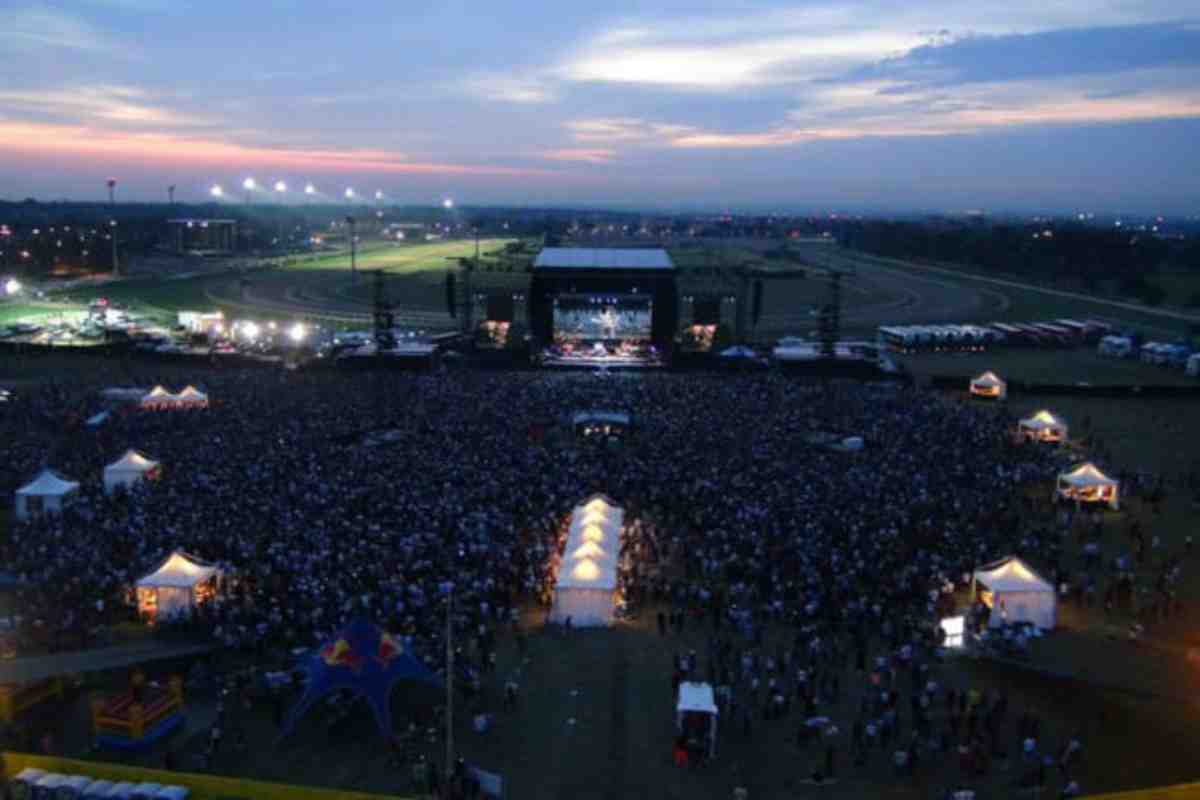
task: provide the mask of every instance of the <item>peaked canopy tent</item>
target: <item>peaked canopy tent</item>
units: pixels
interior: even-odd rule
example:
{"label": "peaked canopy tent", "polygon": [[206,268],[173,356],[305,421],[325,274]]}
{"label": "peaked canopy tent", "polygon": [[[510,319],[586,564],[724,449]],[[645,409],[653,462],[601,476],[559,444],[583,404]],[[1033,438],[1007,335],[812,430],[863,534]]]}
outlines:
{"label": "peaked canopy tent", "polygon": [[1060,496],[1069,500],[1104,503],[1115,509],[1119,509],[1119,482],[1107,476],[1089,461],[1057,476],[1057,491]]}
{"label": "peaked canopy tent", "polygon": [[176,397],[177,404],[184,407],[203,408],[208,407],[209,401],[207,394],[199,391],[194,386],[188,385]]}
{"label": "peaked canopy tent", "polygon": [[623,525],[623,510],[608,498],[597,494],[573,510],[567,541],[559,571],[550,619],[556,622],[564,622],[569,618],[575,627],[593,627],[609,625],[613,620],[621,532]]}
{"label": "peaked canopy tent", "polygon": [[988,371],[971,380],[969,386],[969,392],[972,396],[1002,400],[1007,397],[1007,383],[993,372]]}
{"label": "peaked canopy tent", "polygon": [[164,559],[154,571],[138,580],[136,586],[139,613],[156,620],[189,615],[200,604],[214,597],[216,580],[222,573],[217,566],[203,561],[176,550]]}
{"label": "peaked canopy tent", "polygon": [[1030,417],[1020,420],[1018,424],[1018,433],[1023,437],[1032,441],[1052,443],[1060,443],[1067,440],[1068,432],[1068,427],[1066,422],[1047,410],[1040,410]]}
{"label": "peaked canopy tent", "polygon": [[170,392],[161,385],[157,385],[148,393],[143,396],[140,401],[140,407],[148,409],[163,409],[176,407],[178,403],[178,397]]}
{"label": "peaked canopy tent", "polygon": [[144,479],[156,476],[160,468],[159,462],[150,459],[135,450],[129,449],[121,458],[105,467],[103,474],[103,480],[106,493],[111,494],[121,487],[129,488]]}
{"label": "peaked canopy tent", "polygon": [[1028,622],[1048,631],[1056,626],[1056,609],[1057,597],[1053,586],[1041,577],[1019,558],[1011,556],[975,569],[973,578],[984,587],[980,597],[992,611],[989,621],[989,627],[999,627],[1007,623]]}
{"label": "peaked canopy tent", "polygon": [[350,622],[305,660],[303,667],[308,676],[305,692],[284,721],[283,735],[289,735],[303,716],[314,704],[342,690],[365,699],[372,710],[381,734],[390,742],[393,737],[391,714],[391,693],[400,681],[411,681],[437,688],[444,685],[441,679],[404,646],[403,642],[365,619],[358,619]]}
{"label": "peaked canopy tent", "polygon": [[69,502],[69,497],[78,491],[80,483],[63,478],[49,469],[45,469],[29,483],[16,490],[15,497],[15,514],[17,519],[28,519],[32,516],[44,513],[61,513],[65,502]]}

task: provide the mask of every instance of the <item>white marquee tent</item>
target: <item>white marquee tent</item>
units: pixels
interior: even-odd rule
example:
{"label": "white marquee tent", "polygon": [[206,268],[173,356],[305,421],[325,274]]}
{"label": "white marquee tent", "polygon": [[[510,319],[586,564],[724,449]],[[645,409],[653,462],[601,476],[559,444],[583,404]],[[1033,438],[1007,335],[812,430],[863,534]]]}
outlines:
{"label": "white marquee tent", "polygon": [[981,598],[991,609],[988,627],[999,627],[1006,623],[1028,622],[1048,631],[1056,626],[1056,593],[1053,586],[1038,575],[1017,557],[1011,556],[978,568],[974,573],[975,580],[985,588]]}
{"label": "white marquee tent", "polygon": [[189,407],[207,407],[209,403],[208,395],[199,391],[193,386],[189,385],[176,396],[176,400],[179,405]]}
{"label": "white marquee tent", "polygon": [[217,567],[175,550],[152,572],[137,581],[138,608],[140,612],[156,619],[161,619],[190,614],[199,602],[210,596],[213,590],[212,579],[220,576],[221,570]]}
{"label": "white marquee tent", "polygon": [[972,396],[1002,400],[1007,397],[1007,383],[993,372],[988,371],[971,380],[969,387],[969,391]]}
{"label": "white marquee tent", "polygon": [[1068,427],[1065,421],[1047,410],[1041,410],[1029,417],[1018,422],[1018,431],[1020,435],[1032,441],[1058,443],[1066,441],[1068,436]]}
{"label": "white marquee tent", "polygon": [[1075,500],[1083,502],[1099,502],[1108,504],[1113,509],[1119,509],[1119,482],[1107,476],[1094,465],[1088,462],[1058,476],[1057,489],[1059,495],[1069,500]]}
{"label": "white marquee tent", "polygon": [[17,519],[27,519],[34,515],[44,513],[61,513],[64,503],[68,497],[78,491],[80,483],[62,478],[49,469],[45,469],[29,483],[16,490],[15,497],[15,514]]}
{"label": "white marquee tent", "polygon": [[131,487],[144,478],[149,476],[159,468],[160,464],[131,449],[127,451],[121,458],[105,467],[103,474],[103,480],[106,493],[112,494],[119,487]]}
{"label": "white marquee tent", "polygon": [[562,623],[569,617],[572,625],[578,627],[604,626],[612,623],[617,583],[617,567],[621,543],[620,539],[623,522],[623,510],[607,498],[597,495],[574,509],[556,586],[551,621]]}
{"label": "white marquee tent", "polygon": [[155,409],[176,407],[179,398],[160,385],[157,385],[150,392],[143,396],[140,402],[141,407]]}

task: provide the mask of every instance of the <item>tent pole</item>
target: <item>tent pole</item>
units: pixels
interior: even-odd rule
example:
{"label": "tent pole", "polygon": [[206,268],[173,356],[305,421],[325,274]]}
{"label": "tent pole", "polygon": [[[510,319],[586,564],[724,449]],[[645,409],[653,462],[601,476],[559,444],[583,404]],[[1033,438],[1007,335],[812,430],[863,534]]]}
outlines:
{"label": "tent pole", "polygon": [[446,783],[447,789],[453,776],[454,766],[453,721],[453,680],[454,658],[452,638],[453,631],[452,620],[453,587],[451,587],[447,600],[446,637],[446,661],[447,665],[446,678]]}

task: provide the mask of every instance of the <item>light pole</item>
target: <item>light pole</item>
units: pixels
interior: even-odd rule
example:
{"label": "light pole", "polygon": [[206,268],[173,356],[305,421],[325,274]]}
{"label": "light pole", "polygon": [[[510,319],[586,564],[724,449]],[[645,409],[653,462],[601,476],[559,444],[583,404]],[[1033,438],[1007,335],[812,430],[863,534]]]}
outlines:
{"label": "light pole", "polygon": [[[284,204],[284,196],[287,190],[287,184],[282,180],[278,180],[274,185],[274,189],[279,198],[280,204]],[[284,241],[284,225],[283,212],[280,210],[279,215],[277,235],[278,246],[283,247]]]}
{"label": "light pole", "polygon": [[223,198],[224,194],[223,188],[219,185],[215,185],[211,187],[210,192],[211,197],[218,201]]}
{"label": "light pole", "polygon": [[305,187],[304,192],[310,203],[314,200],[317,192],[316,187],[312,183],[308,183]]}
{"label": "light pole", "polygon": [[242,187],[245,193],[245,202],[248,206],[251,198],[251,194],[255,189],[257,185],[253,177],[248,177],[243,182]]}
{"label": "light pole", "polygon": [[[356,280],[357,271],[356,270],[356,243],[357,239],[356,232],[356,219],[352,216],[346,216],[346,222],[349,228],[350,247],[352,280]],[[348,188],[347,192],[352,192]]]}
{"label": "light pole", "polygon": [[355,192],[353,188],[347,188],[344,193],[344,196],[348,204],[352,204],[355,197]]}
{"label": "light pole", "polygon": [[174,198],[176,187],[175,185],[171,185],[167,188],[169,205],[174,205]]}
{"label": "light pole", "polygon": [[112,275],[115,277],[119,276],[118,247],[117,240],[117,222],[115,216],[115,190],[117,182],[115,178],[110,178],[106,181],[109,197],[110,209],[113,213],[110,226],[112,249]]}

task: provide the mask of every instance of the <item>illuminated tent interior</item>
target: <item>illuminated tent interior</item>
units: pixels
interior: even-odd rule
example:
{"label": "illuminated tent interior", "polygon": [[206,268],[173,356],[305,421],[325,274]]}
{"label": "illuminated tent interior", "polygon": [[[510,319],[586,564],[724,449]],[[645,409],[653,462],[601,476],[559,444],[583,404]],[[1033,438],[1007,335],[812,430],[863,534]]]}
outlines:
{"label": "illuminated tent interior", "polygon": [[1007,395],[1007,383],[993,372],[988,371],[971,380],[969,387],[969,391],[972,396],[996,399],[1005,399]]}
{"label": "illuminated tent interior", "polygon": [[15,515],[17,519],[27,519],[31,516],[43,513],[61,513],[65,500],[79,489],[79,483],[64,479],[49,469],[44,469],[33,481],[17,489],[15,499]]}
{"label": "illuminated tent interior", "polygon": [[1119,482],[1107,476],[1092,463],[1088,462],[1058,476],[1057,488],[1059,495],[1066,499],[1092,503],[1104,503],[1115,509],[1119,509]]}
{"label": "illuminated tent interior", "polygon": [[1038,575],[1019,558],[1011,556],[978,568],[974,573],[974,578],[981,585],[980,598],[990,608],[989,627],[999,627],[1007,623],[1029,622],[1041,629],[1049,630],[1056,626],[1056,594],[1053,586]]}
{"label": "illuminated tent interior", "polygon": [[215,579],[221,574],[218,567],[187,555],[178,550],[173,552],[151,573],[137,581],[137,599],[139,613],[153,619],[163,619],[189,614],[199,604],[213,597],[215,590]]}
{"label": "illuminated tent interior", "polygon": [[1066,441],[1068,436],[1068,426],[1063,420],[1047,410],[1041,410],[1030,417],[1020,420],[1018,424],[1018,431],[1024,437],[1033,441],[1052,443],[1058,443]]}
{"label": "illuminated tent interior", "polygon": [[121,458],[105,467],[103,474],[103,480],[106,493],[111,494],[120,487],[130,488],[144,478],[153,476],[159,468],[159,462],[150,459],[132,449],[127,451]]}
{"label": "illuminated tent interior", "polygon": [[620,551],[620,538],[623,522],[623,510],[606,498],[598,496],[573,510],[567,541],[559,571],[551,614],[551,621],[562,623],[569,617],[573,627],[590,627],[610,625],[613,620],[617,582],[617,558]]}
{"label": "illuminated tent interior", "polygon": [[143,396],[140,402],[140,406],[144,408],[151,409],[172,408],[178,404],[178,397],[170,392],[161,385],[157,385],[150,392]]}
{"label": "illuminated tent interior", "polygon": [[204,393],[199,391],[193,386],[189,385],[179,393],[176,397],[178,404],[190,407],[207,407],[209,403],[208,396]]}

